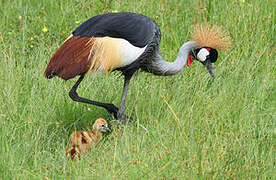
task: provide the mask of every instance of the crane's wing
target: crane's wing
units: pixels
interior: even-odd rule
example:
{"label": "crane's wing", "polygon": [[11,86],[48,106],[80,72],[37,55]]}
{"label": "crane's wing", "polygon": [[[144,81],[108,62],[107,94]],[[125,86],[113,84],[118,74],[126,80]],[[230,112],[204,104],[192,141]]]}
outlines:
{"label": "crane's wing", "polygon": [[92,70],[96,70],[101,69],[105,71],[111,71],[117,68],[122,67],[131,63],[135,60],[143,53],[147,46],[153,39],[157,26],[150,18],[140,14],[123,12],[125,13],[112,13],[100,15],[91,18],[79,26],[52,57],[46,69],[45,74],[46,78],[51,78],[57,75],[58,76],[66,80],[74,77],[77,75],[84,74]]}
{"label": "crane's wing", "polygon": [[154,33],[156,24],[150,18],[140,14],[125,12],[120,13],[110,13],[96,16],[91,18],[79,26],[73,33],[74,36],[97,37],[104,37],[106,36],[125,39],[133,45],[140,48],[144,47],[151,41],[154,36]]}

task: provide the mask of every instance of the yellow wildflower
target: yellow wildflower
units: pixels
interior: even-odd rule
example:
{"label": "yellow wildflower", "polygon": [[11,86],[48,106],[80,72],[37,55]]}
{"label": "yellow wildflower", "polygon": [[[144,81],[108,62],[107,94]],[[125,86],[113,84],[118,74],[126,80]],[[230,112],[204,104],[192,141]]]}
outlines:
{"label": "yellow wildflower", "polygon": [[28,46],[31,48],[34,48],[34,46],[32,45]]}
{"label": "yellow wildflower", "polygon": [[22,16],[20,14],[18,17],[19,22],[22,18]]}
{"label": "yellow wildflower", "polygon": [[120,11],[116,10],[112,10],[112,13],[118,13]]}
{"label": "yellow wildflower", "polygon": [[75,21],[76,24],[79,24],[81,22],[79,21]]}
{"label": "yellow wildflower", "polygon": [[44,33],[48,32],[48,30],[45,26],[42,30]]}

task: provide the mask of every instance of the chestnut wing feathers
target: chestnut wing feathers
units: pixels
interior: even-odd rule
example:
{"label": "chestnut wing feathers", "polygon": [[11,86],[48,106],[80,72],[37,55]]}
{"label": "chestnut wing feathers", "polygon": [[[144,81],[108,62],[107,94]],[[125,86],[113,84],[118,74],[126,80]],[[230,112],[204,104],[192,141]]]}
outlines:
{"label": "chestnut wing feathers", "polygon": [[68,38],[65,42],[56,52],[51,59],[46,69],[45,73],[44,73],[47,78],[51,78],[57,75],[59,77],[65,80],[67,80],[76,76],[76,75],[80,75],[85,73],[89,70],[91,62],[88,58],[92,47],[93,46],[94,38],[87,37],[83,37],[73,36],[69,38]]}

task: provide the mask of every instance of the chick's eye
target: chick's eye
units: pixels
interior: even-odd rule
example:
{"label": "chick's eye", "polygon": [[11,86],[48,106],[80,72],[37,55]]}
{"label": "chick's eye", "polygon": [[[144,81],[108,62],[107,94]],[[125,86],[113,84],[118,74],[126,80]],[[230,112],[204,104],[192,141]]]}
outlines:
{"label": "chick's eye", "polygon": [[100,126],[105,127],[105,125],[103,124]]}

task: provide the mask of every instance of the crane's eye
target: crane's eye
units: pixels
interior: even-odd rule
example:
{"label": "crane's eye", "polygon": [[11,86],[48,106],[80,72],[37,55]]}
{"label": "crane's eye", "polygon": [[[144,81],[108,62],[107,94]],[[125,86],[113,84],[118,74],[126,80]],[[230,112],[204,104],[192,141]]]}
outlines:
{"label": "crane's eye", "polygon": [[211,53],[207,50],[209,49],[203,48],[202,49],[201,48],[197,54],[197,58],[199,61],[204,62],[207,58],[207,56]]}

